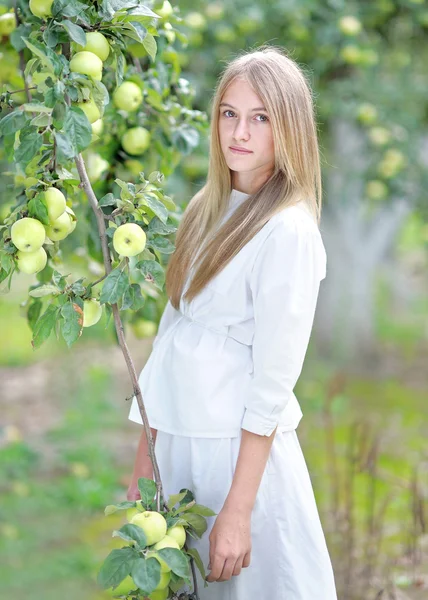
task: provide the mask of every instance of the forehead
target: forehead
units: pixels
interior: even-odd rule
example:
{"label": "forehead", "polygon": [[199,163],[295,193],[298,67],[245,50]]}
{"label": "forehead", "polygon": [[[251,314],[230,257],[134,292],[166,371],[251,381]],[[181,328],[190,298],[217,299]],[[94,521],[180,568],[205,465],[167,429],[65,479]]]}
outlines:
{"label": "forehead", "polygon": [[245,79],[235,79],[228,87],[221,98],[221,102],[231,103],[232,104],[238,102],[244,106],[252,104],[257,103],[257,106],[262,106],[263,102],[250,85]]}

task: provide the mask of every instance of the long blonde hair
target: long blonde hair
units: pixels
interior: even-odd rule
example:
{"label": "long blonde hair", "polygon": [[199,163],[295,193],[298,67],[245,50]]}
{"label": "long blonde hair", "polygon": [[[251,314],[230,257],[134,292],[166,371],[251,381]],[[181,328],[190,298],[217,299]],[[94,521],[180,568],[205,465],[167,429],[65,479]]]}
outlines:
{"label": "long blonde hair", "polygon": [[[265,45],[237,57],[228,64],[220,77],[212,99],[210,147],[210,158],[206,184],[192,198],[185,209],[176,234],[176,249],[170,258],[166,272],[166,291],[174,308],[179,309],[180,300],[193,260],[200,251],[190,285],[183,297],[189,303],[205,286],[253,237],[276,213],[301,201],[305,202],[318,226],[320,222],[322,187],[317,131],[311,89],[304,72],[280,47]],[[221,149],[218,128],[220,102],[229,85],[237,79],[245,79],[266,106],[273,133],[275,163],[273,173],[257,192],[245,199],[216,232],[216,226],[226,213],[232,188],[231,173]]]}

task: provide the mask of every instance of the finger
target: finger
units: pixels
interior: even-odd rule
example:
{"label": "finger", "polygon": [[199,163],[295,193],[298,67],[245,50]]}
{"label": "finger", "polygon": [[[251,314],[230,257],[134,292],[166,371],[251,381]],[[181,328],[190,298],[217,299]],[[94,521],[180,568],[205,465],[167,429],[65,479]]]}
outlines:
{"label": "finger", "polygon": [[214,560],[212,562],[212,568],[210,573],[206,579],[209,582],[217,581],[220,577],[224,567],[225,559],[217,555],[215,557],[214,555]]}
{"label": "finger", "polygon": [[225,563],[223,569],[222,573],[219,579],[220,582],[227,581],[231,579],[236,563],[236,558],[228,558]]}
{"label": "finger", "polygon": [[242,565],[242,567],[245,568],[249,566],[251,561],[251,549],[245,556]]}
{"label": "finger", "polygon": [[240,557],[242,558],[238,559],[235,565],[234,569],[232,573],[233,576],[238,576],[241,572],[243,564],[244,557]]}

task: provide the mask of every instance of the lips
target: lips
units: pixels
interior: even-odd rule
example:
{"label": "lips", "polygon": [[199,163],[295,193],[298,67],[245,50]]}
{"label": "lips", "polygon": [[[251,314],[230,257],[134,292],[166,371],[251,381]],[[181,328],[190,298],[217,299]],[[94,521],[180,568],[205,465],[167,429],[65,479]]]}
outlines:
{"label": "lips", "polygon": [[249,154],[253,152],[251,151],[240,148],[234,147],[229,147],[230,150],[237,153],[244,154]]}

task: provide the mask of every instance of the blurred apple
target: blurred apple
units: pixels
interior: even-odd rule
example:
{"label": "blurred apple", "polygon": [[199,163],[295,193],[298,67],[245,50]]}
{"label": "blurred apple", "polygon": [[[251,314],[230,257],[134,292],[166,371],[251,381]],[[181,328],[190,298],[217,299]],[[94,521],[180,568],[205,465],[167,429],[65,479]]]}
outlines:
{"label": "blurred apple", "polygon": [[98,300],[94,298],[84,300],[83,317],[83,327],[90,327],[97,323],[100,319],[103,311],[102,306]]}
{"label": "blurred apple", "polygon": [[221,3],[217,2],[212,2],[207,5],[205,9],[205,13],[208,18],[212,20],[217,21],[222,19],[224,15],[224,7]]}
{"label": "blurred apple", "polygon": [[375,122],[378,114],[375,106],[369,103],[362,103],[358,108],[357,113],[357,117],[360,122],[366,125],[369,125]]}
{"label": "blurred apple", "polygon": [[236,36],[234,29],[229,25],[223,24],[219,24],[214,30],[214,36],[217,41],[225,43],[233,42]]}
{"label": "blurred apple", "polygon": [[47,205],[48,217],[49,221],[53,221],[63,214],[66,208],[66,199],[63,193],[58,189],[54,187],[48,187],[44,193],[44,197]]}
{"label": "blurred apple", "polygon": [[127,112],[134,111],[140,106],[143,100],[143,95],[140,87],[135,83],[131,81],[126,81],[116,88],[113,94],[113,101],[116,107]]}
{"label": "blurred apple", "polygon": [[372,127],[369,131],[368,135],[373,144],[377,146],[381,146],[385,145],[390,142],[392,137],[391,133],[388,129],[378,126],[380,127]]}
{"label": "blurred apple", "polygon": [[205,17],[200,13],[195,11],[189,13],[184,17],[184,21],[186,25],[192,29],[201,30],[205,29],[207,25],[207,21]]}
{"label": "blurred apple", "polygon": [[110,165],[108,161],[102,158],[99,154],[95,153],[89,153],[85,161],[88,175],[90,181],[95,182],[99,179],[102,173],[108,169],[109,169]]}
{"label": "blurred apple", "polygon": [[99,136],[102,132],[104,126],[102,118],[98,119],[92,123],[91,124],[92,132],[97,135]]}
{"label": "blurred apple", "polygon": [[71,225],[70,218],[67,212],[65,212],[61,215],[55,220],[51,222],[50,226],[45,226],[46,233],[50,240],[55,241],[60,241],[66,238],[71,232]]}
{"label": "blurred apple", "polygon": [[165,34],[165,35],[167,39],[170,44],[174,43],[175,39],[176,39],[176,35],[175,30],[174,32],[171,24],[167,22],[167,23],[164,24]]}
{"label": "blurred apple", "polygon": [[129,129],[124,133],[121,139],[121,143],[123,148],[128,154],[133,155],[139,155],[144,153],[148,148],[150,144],[151,138],[150,132],[143,127],[138,126]]}
{"label": "blurred apple", "polygon": [[340,54],[341,58],[347,63],[355,65],[360,63],[362,57],[362,53],[361,48],[353,44],[348,44],[341,49]]}
{"label": "blurred apple", "polygon": [[16,20],[14,12],[10,12],[5,14],[0,15],[0,36],[7,36],[15,30],[16,26]]}
{"label": "blurred apple", "polygon": [[372,180],[367,183],[366,188],[366,192],[369,199],[376,200],[381,200],[387,197],[388,193],[388,189],[387,185],[383,182],[379,180]]}
{"label": "blurred apple", "polygon": [[358,35],[361,31],[362,25],[360,20],[354,16],[349,15],[343,17],[340,19],[338,25],[341,32],[348,36],[353,36]]}
{"label": "blurred apple", "polygon": [[157,326],[154,322],[144,319],[139,319],[131,323],[131,326],[134,334],[137,338],[141,339],[154,336],[157,330]]}
{"label": "blurred apple", "polygon": [[173,13],[173,8],[171,4],[168,0],[164,0],[164,1],[161,7],[153,9],[155,13],[159,15],[162,19],[168,19]]}

